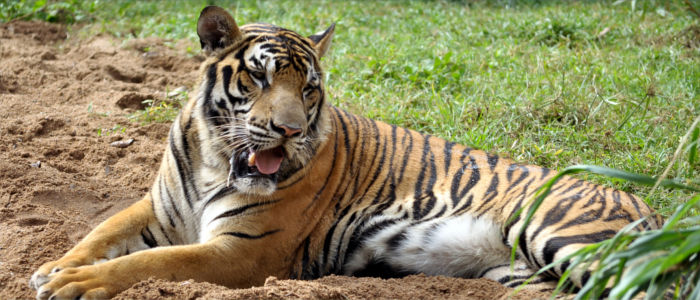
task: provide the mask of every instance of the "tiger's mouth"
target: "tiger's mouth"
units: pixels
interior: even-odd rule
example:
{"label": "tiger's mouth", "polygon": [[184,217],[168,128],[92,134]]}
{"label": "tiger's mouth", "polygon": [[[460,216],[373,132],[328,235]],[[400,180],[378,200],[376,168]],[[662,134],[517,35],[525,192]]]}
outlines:
{"label": "tiger's mouth", "polygon": [[237,153],[233,153],[230,163],[231,163],[231,167],[229,177],[241,178],[246,177],[265,177],[276,181],[277,174],[283,161],[286,156],[286,153],[282,145],[274,148],[255,151],[253,150],[247,150]]}

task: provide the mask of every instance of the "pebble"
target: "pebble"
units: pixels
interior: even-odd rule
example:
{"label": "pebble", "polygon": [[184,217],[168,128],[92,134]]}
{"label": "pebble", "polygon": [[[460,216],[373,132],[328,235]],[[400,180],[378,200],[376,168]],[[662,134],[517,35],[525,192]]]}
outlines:
{"label": "pebble", "polygon": [[36,168],[40,168],[41,166],[41,161],[36,161],[38,162],[32,163],[30,165],[31,167]]}
{"label": "pebble", "polygon": [[129,138],[131,139],[117,141],[110,143],[110,146],[120,148],[125,148],[131,145],[135,140],[133,138]]}

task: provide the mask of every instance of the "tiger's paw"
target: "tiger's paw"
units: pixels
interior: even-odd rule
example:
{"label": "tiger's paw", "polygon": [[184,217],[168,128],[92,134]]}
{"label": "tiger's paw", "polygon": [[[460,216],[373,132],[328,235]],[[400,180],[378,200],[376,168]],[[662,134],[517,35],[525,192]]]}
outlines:
{"label": "tiger's paw", "polygon": [[83,259],[68,256],[55,261],[48,262],[39,267],[37,271],[32,275],[29,282],[29,286],[35,290],[37,290],[43,285],[49,281],[50,276],[63,270],[67,268],[71,268],[85,265],[90,264]]}
{"label": "tiger's paw", "polygon": [[43,281],[35,281],[34,275],[32,278],[32,284],[39,284],[36,299],[41,300],[84,299],[107,299],[114,295],[119,289],[118,280],[112,280],[109,269],[104,268],[105,264],[66,268],[49,274],[43,277],[41,276],[35,278]]}

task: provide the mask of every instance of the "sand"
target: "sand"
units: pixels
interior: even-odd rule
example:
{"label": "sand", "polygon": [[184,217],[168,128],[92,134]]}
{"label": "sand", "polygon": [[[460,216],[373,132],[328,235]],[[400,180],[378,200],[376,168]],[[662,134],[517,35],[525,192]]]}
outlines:
{"label": "sand", "polygon": [[[74,37],[60,25],[20,21],[0,25],[0,165],[0,299],[25,299],[35,297],[28,285],[29,276],[43,263],[59,258],[101,221],[139,199],[148,191],[157,170],[169,128],[169,123],[142,124],[129,119],[137,110],[143,108],[142,100],[173,101],[174,90],[190,90],[196,81],[198,67],[203,57],[186,53],[188,45],[181,41],[166,41],[154,38],[123,41],[110,36]],[[118,295],[117,299],[299,299],[504,299],[512,295],[512,290],[486,279],[463,279],[415,275],[400,279],[357,278],[332,276],[310,281],[268,279],[264,286],[238,290],[196,281],[172,282],[153,279],[141,282]],[[510,299],[547,298],[543,294],[520,293]],[[113,147],[111,143],[135,139],[128,147]]]}

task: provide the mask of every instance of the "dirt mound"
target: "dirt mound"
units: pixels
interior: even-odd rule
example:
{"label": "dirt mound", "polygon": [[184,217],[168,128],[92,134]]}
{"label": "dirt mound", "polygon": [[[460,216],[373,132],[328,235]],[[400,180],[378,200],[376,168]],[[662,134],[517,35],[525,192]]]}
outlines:
{"label": "dirt mound", "polygon": [[[108,36],[95,36],[85,40],[65,40],[68,35],[62,26],[37,22],[14,22],[0,25],[0,101],[0,155],[0,299],[33,298],[35,293],[27,285],[31,273],[43,263],[60,257],[98,223],[142,197],[150,186],[158,166],[170,124],[141,125],[128,119],[133,110],[143,108],[142,100],[161,99],[170,91],[193,87],[201,57],[185,55],[186,47],[158,39],[147,39],[124,42]],[[137,284],[120,295],[121,299],[145,298],[164,299],[229,298],[233,299],[262,298],[271,299],[294,298],[349,299],[372,298],[433,298],[496,299],[506,296],[510,290],[488,280],[471,280],[417,275],[405,278],[388,280],[331,276],[314,281],[268,280],[264,287],[234,290],[206,283],[149,280]],[[135,138],[134,143],[125,148],[111,147],[111,142]],[[538,295],[521,294],[516,298],[531,299]]]}

